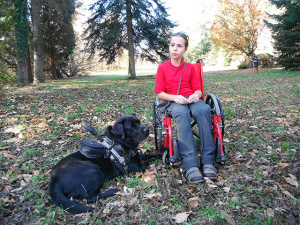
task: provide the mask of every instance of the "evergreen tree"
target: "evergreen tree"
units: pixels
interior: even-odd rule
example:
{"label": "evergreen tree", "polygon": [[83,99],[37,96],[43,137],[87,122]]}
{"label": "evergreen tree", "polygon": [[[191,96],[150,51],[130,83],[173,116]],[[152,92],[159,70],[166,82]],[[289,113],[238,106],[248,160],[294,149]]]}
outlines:
{"label": "evergreen tree", "polygon": [[75,47],[75,36],[72,23],[73,15],[75,12],[75,0],[43,0],[42,6],[43,10],[42,19],[42,28],[43,36],[44,50],[47,55],[50,68],[50,73],[51,79],[56,79],[62,76],[61,70],[66,67],[69,61],[69,58],[73,51]]}
{"label": "evergreen tree", "polygon": [[138,55],[143,58],[153,62],[158,60],[157,55],[163,60],[167,59],[168,40],[170,36],[169,29],[175,26],[171,21],[167,19],[168,14],[163,4],[160,0],[99,0],[89,8],[94,11],[91,17],[88,21],[88,27],[85,32],[88,41],[87,48],[88,52],[92,55],[96,53],[97,49],[101,60],[106,60],[108,64],[112,63],[118,57],[122,55],[124,50],[127,49],[129,53],[129,78],[135,78],[135,56]]}
{"label": "evergreen tree", "polygon": [[271,29],[273,33],[272,37],[273,37],[275,41],[275,45],[274,47],[280,54],[278,59],[280,64],[287,69],[300,69],[300,0],[271,0],[271,3],[275,5],[278,8],[283,10],[283,14],[273,15],[272,14],[272,18],[275,19],[276,23],[266,22]]}
{"label": "evergreen tree", "polygon": [[200,41],[193,47],[189,47],[189,49],[187,53],[185,55],[185,59],[190,62],[196,62],[197,60],[205,58],[208,53],[212,50],[212,45],[210,39],[209,41],[208,31],[204,29],[202,32],[200,39]]}

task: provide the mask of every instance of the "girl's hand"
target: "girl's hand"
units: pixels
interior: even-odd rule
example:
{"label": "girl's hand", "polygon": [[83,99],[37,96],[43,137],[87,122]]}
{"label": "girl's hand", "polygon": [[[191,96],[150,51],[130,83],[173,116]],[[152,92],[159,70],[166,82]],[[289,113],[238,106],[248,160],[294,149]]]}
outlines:
{"label": "girl's hand", "polygon": [[195,94],[193,94],[189,96],[189,103],[194,103],[199,101],[199,96]]}
{"label": "girl's hand", "polygon": [[187,99],[183,96],[181,95],[177,95],[175,99],[175,102],[178,104],[188,104],[189,103]]}

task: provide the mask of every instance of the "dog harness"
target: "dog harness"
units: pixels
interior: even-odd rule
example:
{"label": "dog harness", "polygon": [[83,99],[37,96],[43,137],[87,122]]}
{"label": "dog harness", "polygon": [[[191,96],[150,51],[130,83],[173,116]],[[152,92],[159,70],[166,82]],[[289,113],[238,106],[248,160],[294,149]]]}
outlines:
{"label": "dog harness", "polygon": [[108,140],[108,138],[106,137],[102,138],[101,142],[88,139],[83,140],[81,143],[80,151],[84,156],[88,158],[93,159],[101,157],[108,158],[114,163],[121,172],[123,174],[125,174],[128,170],[128,164],[130,160],[130,158],[134,157],[140,150],[136,148],[130,150],[129,155],[120,145],[116,144],[113,140]]}

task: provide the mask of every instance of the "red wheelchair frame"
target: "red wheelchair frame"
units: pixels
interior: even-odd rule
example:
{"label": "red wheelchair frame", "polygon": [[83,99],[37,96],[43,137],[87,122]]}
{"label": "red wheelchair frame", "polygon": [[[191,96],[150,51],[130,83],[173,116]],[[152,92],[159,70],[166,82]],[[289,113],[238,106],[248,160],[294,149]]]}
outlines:
{"label": "red wheelchair frame", "polygon": [[[163,153],[163,162],[168,165],[173,165],[180,162],[177,143],[177,138],[173,137],[171,117],[165,113],[166,114],[161,114],[157,108],[160,102],[157,98],[153,103],[153,120],[155,139],[156,150]],[[223,140],[224,132],[224,119],[223,110],[220,102],[218,98],[213,94],[209,93],[205,101],[211,108],[212,120],[212,133],[214,141],[216,145],[216,162],[221,164],[225,164],[226,160]],[[203,69],[202,60],[198,60],[198,63],[193,64],[197,72],[197,76],[199,77],[201,85],[202,97],[203,102],[204,100],[204,88]],[[199,139],[199,134],[193,130],[193,134]],[[190,127],[194,127],[196,125],[196,121],[193,121]]]}

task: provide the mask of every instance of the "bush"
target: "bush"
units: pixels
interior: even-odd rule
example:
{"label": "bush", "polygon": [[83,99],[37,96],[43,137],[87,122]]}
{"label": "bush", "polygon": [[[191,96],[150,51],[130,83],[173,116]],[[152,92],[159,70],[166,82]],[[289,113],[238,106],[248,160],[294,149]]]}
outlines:
{"label": "bush", "polygon": [[257,56],[260,62],[260,63],[259,66],[260,64],[263,68],[268,67],[272,67],[270,66],[274,65],[275,61],[273,56],[269,54],[260,54]]}
{"label": "bush", "polygon": [[249,68],[249,64],[245,63],[240,63],[242,64],[238,65],[238,69],[248,69]]}
{"label": "bush", "polygon": [[4,65],[0,65],[0,89],[1,91],[1,86],[8,84],[12,85],[13,84],[16,82],[16,78],[14,74],[11,73],[9,69],[5,66]]}

